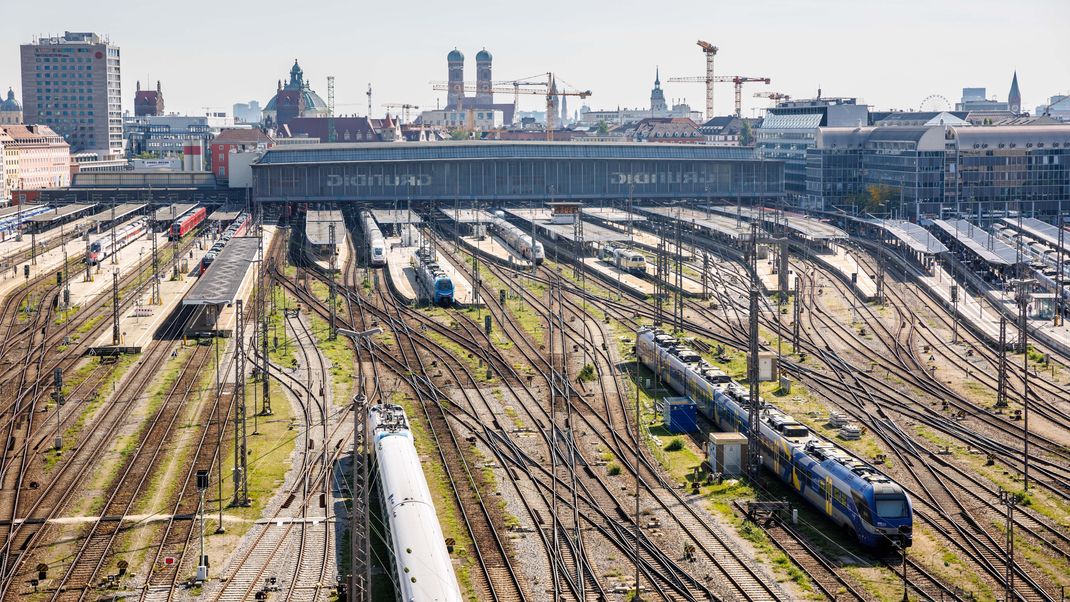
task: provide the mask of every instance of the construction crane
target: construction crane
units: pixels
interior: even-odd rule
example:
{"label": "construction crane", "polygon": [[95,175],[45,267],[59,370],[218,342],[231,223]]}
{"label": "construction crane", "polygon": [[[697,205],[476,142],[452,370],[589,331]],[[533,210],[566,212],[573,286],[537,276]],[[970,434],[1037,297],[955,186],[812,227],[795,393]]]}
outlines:
{"label": "construction crane", "polygon": [[369,119],[372,117],[372,87],[370,82],[369,82],[366,94],[368,101],[368,111],[367,115]]}
{"label": "construction crane", "polygon": [[714,58],[719,48],[702,40],[698,40],[697,44],[702,50],[706,60],[706,75],[704,79],[706,86],[706,120],[714,118]]}
{"label": "construction crane", "polygon": [[[735,88],[735,115],[741,118],[742,92],[742,85],[745,83],[762,83],[767,84],[771,83],[770,78],[742,76],[715,76],[711,78],[707,77],[673,77],[668,79],[669,82],[680,83],[705,83],[709,82],[723,83],[733,83]],[[712,87],[712,83],[707,84]]]}
{"label": "construction crane", "polygon": [[778,92],[772,92],[765,91],[753,93],[755,98],[766,98],[771,100],[775,102],[786,101],[792,98],[790,95]]}
{"label": "construction crane", "polygon": [[333,143],[337,141],[337,137],[335,119],[335,76],[327,76],[328,88],[328,142]]}
{"label": "construction crane", "polygon": [[[553,140],[554,102],[554,96],[574,96],[584,99],[592,95],[591,90],[577,91],[571,91],[555,90],[556,79],[552,73],[545,73],[546,81],[532,82],[515,82],[511,88],[499,87],[492,87],[488,89],[479,90],[476,85],[466,84],[461,91],[466,92],[485,92],[520,95],[520,94],[545,96],[546,102],[546,122],[547,140]],[[433,89],[440,91],[449,91],[449,84],[434,84]],[[545,90],[523,89],[519,85],[537,85],[546,89]],[[463,105],[455,108],[459,111],[464,111]]]}
{"label": "construction crane", "polygon": [[386,109],[401,109],[403,123],[410,123],[410,110],[419,110],[420,106],[406,103],[388,103],[383,105]]}

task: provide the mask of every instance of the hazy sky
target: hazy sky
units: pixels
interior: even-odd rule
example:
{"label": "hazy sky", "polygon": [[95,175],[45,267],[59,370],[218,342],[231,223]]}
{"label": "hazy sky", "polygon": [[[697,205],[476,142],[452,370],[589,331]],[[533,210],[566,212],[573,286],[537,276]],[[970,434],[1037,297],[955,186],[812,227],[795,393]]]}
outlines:
{"label": "hazy sky", "polygon": [[[916,108],[928,95],[939,94],[956,103],[963,86],[987,87],[989,95],[1005,99],[1013,70],[1018,69],[1024,109],[1030,110],[1053,94],[1070,92],[1070,0],[811,0],[539,1],[520,4],[506,1],[256,0],[187,0],[178,3],[114,0],[105,2],[5,0],[0,26],[0,87],[13,86],[20,99],[19,45],[38,35],[61,34],[65,30],[107,33],[122,50],[123,108],[131,110],[136,79],[162,80],[168,112],[202,113],[205,107],[230,112],[232,103],[254,99],[266,103],[297,57],[314,89],[326,99],[326,75],[335,75],[338,113],[367,113],[366,87],[371,82],[376,115],[383,113],[382,103],[410,103],[431,109],[446,93],[432,91],[429,81],[446,79],[445,54],[456,45],[466,56],[466,79],[475,81],[474,54],[484,46],[494,54],[494,79],[514,79],[552,70],[564,81],[595,93],[587,102],[592,108],[647,107],[655,67],[659,65],[667,99],[684,99],[700,111],[704,106],[702,84],[666,84],[668,76],[704,74],[704,59],[695,41],[700,38],[719,46],[718,74],[770,77],[773,84],[744,87],[744,115],[770,103],[752,96],[758,90],[780,91],[796,97],[813,97],[819,85],[827,96],[856,96],[878,108]],[[717,85],[716,112],[727,115],[732,109],[732,84]],[[539,96],[522,97],[523,109],[541,109]],[[579,109],[578,99],[569,99],[569,110]]]}

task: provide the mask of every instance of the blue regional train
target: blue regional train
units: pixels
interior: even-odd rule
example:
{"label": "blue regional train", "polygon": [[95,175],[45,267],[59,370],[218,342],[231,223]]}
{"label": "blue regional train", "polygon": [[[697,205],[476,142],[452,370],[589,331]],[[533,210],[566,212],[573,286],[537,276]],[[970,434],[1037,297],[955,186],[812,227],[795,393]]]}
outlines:
{"label": "blue regional train", "polygon": [[[912,508],[910,500],[903,488],[870,465],[811,432],[809,428],[777,409],[762,402],[759,435],[762,463],[814,507],[844,528],[863,546],[875,548],[897,545],[906,547],[912,544]],[[697,353],[670,335],[657,329],[645,328],[638,331],[636,339],[637,357],[676,391],[694,401],[699,410],[723,430],[749,433],[749,390],[706,361]]]}
{"label": "blue regional train", "polygon": [[450,277],[437,263],[436,253],[429,247],[420,247],[414,255],[414,262],[417,282],[424,296],[436,305],[443,307],[450,307],[454,299],[454,286]]}

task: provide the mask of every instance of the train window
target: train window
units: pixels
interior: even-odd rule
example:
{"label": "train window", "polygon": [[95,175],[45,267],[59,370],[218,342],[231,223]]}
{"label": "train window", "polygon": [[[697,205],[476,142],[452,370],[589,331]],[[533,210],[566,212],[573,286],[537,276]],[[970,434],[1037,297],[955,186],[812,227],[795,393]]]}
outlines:
{"label": "train window", "polygon": [[785,437],[792,438],[799,438],[806,437],[809,431],[805,426],[794,424],[796,425],[788,425],[783,427],[782,431]]}
{"label": "train window", "polygon": [[902,518],[907,516],[907,502],[904,496],[879,496],[875,498],[875,503],[877,515],[882,518]]}
{"label": "train window", "polygon": [[856,493],[852,492],[852,498],[860,518],[867,523],[872,523],[872,517],[868,505],[864,499]]}

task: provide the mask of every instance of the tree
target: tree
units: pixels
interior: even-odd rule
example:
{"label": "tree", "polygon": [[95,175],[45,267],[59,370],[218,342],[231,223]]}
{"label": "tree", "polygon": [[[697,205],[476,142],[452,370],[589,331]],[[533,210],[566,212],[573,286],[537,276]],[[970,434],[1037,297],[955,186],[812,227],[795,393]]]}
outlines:
{"label": "tree", "polygon": [[598,134],[602,136],[609,134],[609,129],[608,125],[603,119],[598,122],[597,130]]}
{"label": "tree", "polygon": [[754,138],[752,128],[749,122],[743,121],[739,134],[739,140],[740,146],[751,146],[754,142]]}
{"label": "tree", "polygon": [[897,195],[898,191],[894,188],[885,184],[872,184],[867,187],[867,196],[864,201],[864,205],[859,209],[864,212],[871,212],[882,209],[887,205],[888,201]]}

